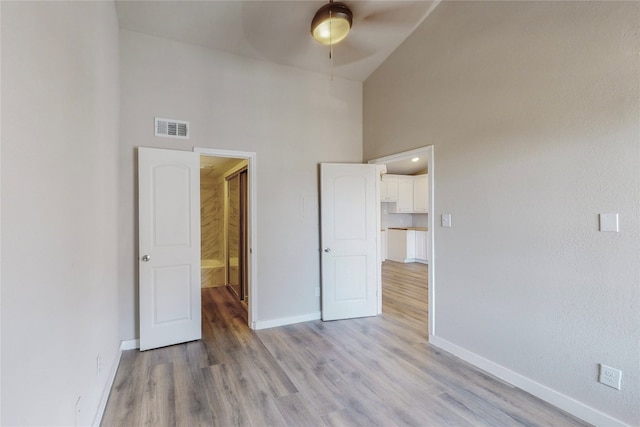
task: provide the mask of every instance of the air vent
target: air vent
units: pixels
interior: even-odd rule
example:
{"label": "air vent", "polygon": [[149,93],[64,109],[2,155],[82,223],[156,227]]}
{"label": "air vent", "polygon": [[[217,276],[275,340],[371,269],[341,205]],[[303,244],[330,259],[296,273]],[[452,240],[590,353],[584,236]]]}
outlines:
{"label": "air vent", "polygon": [[186,139],[189,139],[189,121],[184,121],[169,119],[159,118],[155,117],[155,135],[157,136]]}

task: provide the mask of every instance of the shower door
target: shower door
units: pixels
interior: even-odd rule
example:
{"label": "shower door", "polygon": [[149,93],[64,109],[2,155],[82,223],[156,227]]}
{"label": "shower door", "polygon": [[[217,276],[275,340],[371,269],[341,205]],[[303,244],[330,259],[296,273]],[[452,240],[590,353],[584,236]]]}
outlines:
{"label": "shower door", "polygon": [[237,173],[226,178],[227,186],[227,255],[226,259],[227,269],[227,283],[230,288],[241,300],[246,301],[248,297],[246,282],[247,273],[246,269],[247,247],[246,241],[247,231],[247,204],[246,200],[247,196],[247,170],[245,169]]}

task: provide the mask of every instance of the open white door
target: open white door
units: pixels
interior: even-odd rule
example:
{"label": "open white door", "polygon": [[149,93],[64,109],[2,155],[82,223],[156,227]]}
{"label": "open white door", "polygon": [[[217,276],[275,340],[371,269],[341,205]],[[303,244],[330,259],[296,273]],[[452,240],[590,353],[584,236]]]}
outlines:
{"label": "open white door", "polygon": [[373,316],[377,315],[377,238],[378,234],[377,211],[377,174],[375,165],[359,164],[326,164],[321,164],[321,224],[322,262],[322,319],[326,321],[359,317]]}
{"label": "open white door", "polygon": [[138,151],[139,207],[139,300],[140,322],[140,351],[201,339],[200,219],[199,154],[192,152],[146,148],[140,147]]}

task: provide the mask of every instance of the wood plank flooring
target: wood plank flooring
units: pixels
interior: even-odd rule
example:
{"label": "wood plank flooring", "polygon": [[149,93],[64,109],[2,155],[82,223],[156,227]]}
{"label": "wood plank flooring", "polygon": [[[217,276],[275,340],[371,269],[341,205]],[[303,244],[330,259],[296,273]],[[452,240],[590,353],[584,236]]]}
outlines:
{"label": "wood plank flooring", "polygon": [[427,341],[427,265],[403,264],[386,261],[383,267],[383,315],[377,317],[329,322],[315,321],[254,332],[248,329],[246,308],[225,288],[203,288],[203,340],[144,352],[125,350],[102,422],[102,426],[482,426],[584,426],[588,424],[429,345]]}

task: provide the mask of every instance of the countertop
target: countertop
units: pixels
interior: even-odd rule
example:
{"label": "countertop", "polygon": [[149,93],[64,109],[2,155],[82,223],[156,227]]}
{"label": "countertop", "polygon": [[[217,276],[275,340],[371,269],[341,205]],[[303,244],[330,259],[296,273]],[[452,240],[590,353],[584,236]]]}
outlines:
{"label": "countertop", "polygon": [[427,231],[429,230],[425,227],[390,227],[387,229],[392,230],[406,230],[423,231]]}

